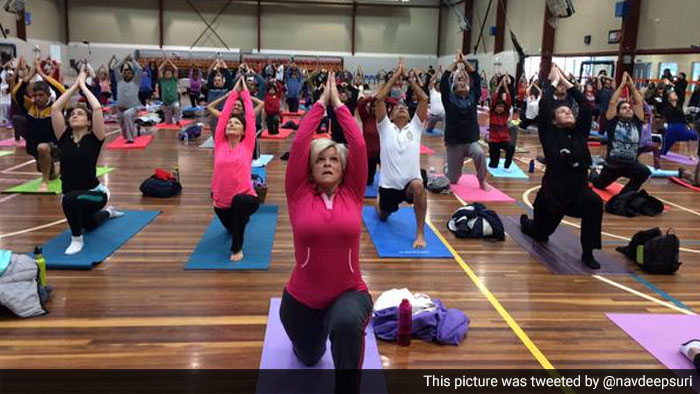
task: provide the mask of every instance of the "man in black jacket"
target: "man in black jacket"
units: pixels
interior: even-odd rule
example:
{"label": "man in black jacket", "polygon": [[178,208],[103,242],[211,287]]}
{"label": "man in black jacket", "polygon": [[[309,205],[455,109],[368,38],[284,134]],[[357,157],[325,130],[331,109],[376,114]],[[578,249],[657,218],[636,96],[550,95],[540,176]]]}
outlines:
{"label": "man in black jacket", "polygon": [[551,86],[546,87],[540,102],[539,123],[539,136],[545,155],[546,169],[542,184],[534,203],[534,219],[529,219],[526,214],[521,216],[521,230],[537,241],[546,242],[548,238],[556,229],[565,215],[581,218],[581,234],[582,262],[591,269],[599,269],[600,265],[593,256],[593,249],[601,249],[601,227],[603,211],[603,203],[600,197],[588,187],[588,169],[592,162],[587,143],[592,121],[592,111],[589,104],[580,91],[564,77],[556,65],[553,65],[550,77],[554,85],[563,84],[567,87],[567,92],[579,105],[578,118],[574,118],[572,109],[563,102],[553,105],[553,90]]}
{"label": "man in black jacket", "polygon": [[481,79],[475,67],[466,61],[462,53],[458,52],[454,63],[450,65],[443,75],[440,82],[440,90],[445,111],[445,140],[447,159],[447,169],[446,174],[452,184],[458,183],[462,173],[462,168],[465,157],[469,157],[473,160],[481,189],[487,190],[486,180],[486,160],[483,150],[478,142],[480,135],[477,114],[477,106],[481,91]]}

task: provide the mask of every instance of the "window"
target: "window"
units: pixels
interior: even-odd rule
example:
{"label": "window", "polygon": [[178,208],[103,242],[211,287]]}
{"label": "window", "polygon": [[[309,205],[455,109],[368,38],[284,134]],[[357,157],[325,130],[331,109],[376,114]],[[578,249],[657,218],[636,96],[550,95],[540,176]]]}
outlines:
{"label": "window", "polygon": [[676,76],[678,72],[678,64],[676,63],[665,63],[661,62],[659,66],[658,76],[660,79],[663,74],[663,71],[668,68],[673,76]]}
{"label": "window", "polygon": [[[691,81],[696,82],[700,82],[700,62],[693,62],[692,65],[692,74]],[[693,91],[697,88],[698,89],[700,89],[696,84],[692,84],[691,89],[691,91]]]}

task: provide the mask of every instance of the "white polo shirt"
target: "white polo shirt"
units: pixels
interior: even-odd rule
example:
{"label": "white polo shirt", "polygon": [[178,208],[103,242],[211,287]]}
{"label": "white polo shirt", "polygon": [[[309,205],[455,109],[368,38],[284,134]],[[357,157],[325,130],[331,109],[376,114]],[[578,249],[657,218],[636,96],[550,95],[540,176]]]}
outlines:
{"label": "white polo shirt", "polygon": [[403,190],[409,182],[415,179],[421,179],[420,164],[420,154],[422,123],[417,113],[406,126],[400,129],[386,116],[377,124],[378,133],[380,138],[380,150],[381,169],[379,183],[379,187]]}

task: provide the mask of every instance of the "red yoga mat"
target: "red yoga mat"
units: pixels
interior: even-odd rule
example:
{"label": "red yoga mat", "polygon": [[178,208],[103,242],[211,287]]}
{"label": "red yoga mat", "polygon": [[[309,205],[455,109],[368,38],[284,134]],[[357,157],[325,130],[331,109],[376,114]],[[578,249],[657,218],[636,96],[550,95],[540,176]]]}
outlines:
{"label": "red yoga mat", "polygon": [[186,120],[184,119],[180,121],[180,127],[176,124],[172,124],[160,123],[155,126],[156,129],[172,130],[176,130],[178,131],[187,126],[193,123],[193,120]]}
{"label": "red yoga mat", "polygon": [[[614,182],[605,189],[598,189],[594,187],[590,182],[589,185],[594,192],[600,196],[602,200],[606,203],[614,196],[620,193],[620,192],[624,186],[620,183]],[[668,211],[671,208],[665,205],[664,206],[664,210]]]}
{"label": "red yoga mat", "polygon": [[136,138],[132,144],[127,144],[125,139],[121,136],[119,136],[114,140],[107,145],[107,149],[116,150],[141,149],[145,149],[148,144],[150,143],[154,136],[148,135],[144,135]]}
{"label": "red yoga mat", "polygon": [[285,128],[280,128],[278,134],[274,135],[269,135],[268,130],[264,130],[260,138],[263,139],[267,139],[282,140],[287,138],[294,130]]}
{"label": "red yoga mat", "polygon": [[669,180],[680,185],[697,192],[700,192],[700,187],[695,186],[684,180],[680,178],[676,177],[670,177]]}

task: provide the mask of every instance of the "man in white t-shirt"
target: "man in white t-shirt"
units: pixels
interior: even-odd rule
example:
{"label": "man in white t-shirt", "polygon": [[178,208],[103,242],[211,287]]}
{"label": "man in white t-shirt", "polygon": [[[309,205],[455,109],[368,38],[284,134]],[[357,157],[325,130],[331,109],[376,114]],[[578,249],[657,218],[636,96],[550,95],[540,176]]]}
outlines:
{"label": "man in white t-shirt", "polygon": [[428,98],[424,91],[418,86],[416,74],[413,69],[408,80],[414,93],[418,96],[418,104],[414,117],[410,119],[408,108],[404,101],[399,101],[388,116],[385,100],[391,90],[406,74],[405,66],[400,58],[398,68],[389,81],[382,86],[376,97],[375,110],[381,149],[380,153],[381,167],[377,205],[377,211],[381,221],[385,221],[391,213],[396,212],[403,201],[413,205],[416,218],[417,231],[413,244],[413,248],[424,248],[426,244],[424,233],[424,226],[427,207],[427,200],[420,169],[420,152],[422,124],[427,117]]}

